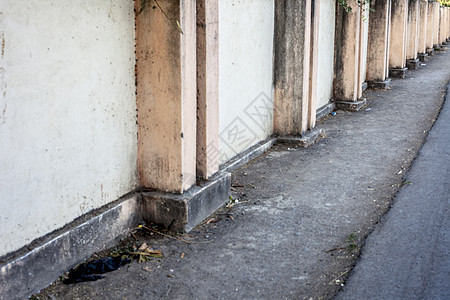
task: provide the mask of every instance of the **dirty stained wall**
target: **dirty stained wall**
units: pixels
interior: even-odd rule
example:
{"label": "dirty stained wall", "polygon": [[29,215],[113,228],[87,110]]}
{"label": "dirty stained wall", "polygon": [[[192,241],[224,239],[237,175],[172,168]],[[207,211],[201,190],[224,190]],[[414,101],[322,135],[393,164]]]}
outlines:
{"label": "dirty stained wall", "polygon": [[20,248],[33,240],[67,224],[79,216],[117,199],[137,186],[136,171],[136,117],[134,71],[134,23],[133,0],[81,0],[77,1],[61,0],[28,0],[24,1],[0,1],[0,35],[2,47],[0,61],[0,228],[0,256]]}
{"label": "dirty stained wall", "polygon": [[320,108],[328,104],[332,98],[334,63],[334,52],[335,30],[335,10],[336,4],[334,0],[323,0],[320,2],[319,19],[319,35],[318,56],[317,91],[317,108]]}
{"label": "dirty stained wall", "polygon": [[274,0],[219,0],[219,130],[220,138],[219,149],[220,155],[218,160],[222,163],[272,134],[273,102],[272,80],[273,48],[274,5]]}

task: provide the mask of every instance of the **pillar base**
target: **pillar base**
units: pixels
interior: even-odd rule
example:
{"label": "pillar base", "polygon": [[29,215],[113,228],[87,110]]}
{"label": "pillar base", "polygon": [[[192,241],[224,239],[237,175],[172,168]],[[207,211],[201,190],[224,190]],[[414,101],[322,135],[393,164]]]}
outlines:
{"label": "pillar base", "polygon": [[434,44],[436,45],[433,45],[434,50],[438,51],[443,47],[439,44]]}
{"label": "pillar base", "polygon": [[342,110],[356,112],[362,109],[367,106],[367,99],[363,98],[361,98],[356,101],[349,101],[339,100],[335,101],[336,105],[336,107],[338,110]]}
{"label": "pillar base", "polygon": [[142,218],[147,222],[151,222],[162,225],[173,231],[182,232],[188,232],[225,203],[229,198],[229,193],[231,185],[231,174],[227,172],[221,172],[211,178],[206,182],[198,186],[194,186],[184,193],[180,194],[157,192],[146,192],[142,193]]}
{"label": "pillar base", "polygon": [[418,57],[421,63],[422,62],[427,62],[429,58],[428,59],[428,54],[426,53],[420,53],[419,52]]}
{"label": "pillar base", "polygon": [[427,55],[430,56],[434,56],[435,55],[434,50],[434,48],[427,48]]}
{"label": "pillar base", "polygon": [[322,129],[312,128],[314,129],[309,130],[304,134],[301,137],[297,136],[288,136],[278,137],[277,139],[277,143],[286,144],[290,144],[303,147],[308,147],[323,138],[325,135]]}
{"label": "pillar base", "polygon": [[445,41],[441,43],[443,44],[441,45],[445,46],[449,43],[446,41]]}
{"label": "pillar base", "polygon": [[412,69],[418,69],[420,65],[419,58],[415,59],[408,59],[407,62],[407,68],[411,70]]}
{"label": "pillar base", "polygon": [[406,76],[406,72],[408,68],[404,67],[405,68],[393,68],[389,70],[389,76],[395,78],[405,78]]}
{"label": "pillar base", "polygon": [[369,87],[373,89],[390,89],[391,83],[391,78],[387,78],[383,81],[373,81],[369,82]]}

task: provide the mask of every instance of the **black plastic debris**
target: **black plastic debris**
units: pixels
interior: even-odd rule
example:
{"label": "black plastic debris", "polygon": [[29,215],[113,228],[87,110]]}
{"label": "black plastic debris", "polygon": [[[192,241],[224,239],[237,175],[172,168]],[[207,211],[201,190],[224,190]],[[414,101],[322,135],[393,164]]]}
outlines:
{"label": "black plastic debris", "polygon": [[123,265],[129,263],[132,259],[122,259],[118,256],[119,257],[106,257],[101,259],[88,262],[81,265],[69,271],[68,278],[63,281],[64,284],[78,283],[80,282],[95,281],[104,278],[104,276],[96,275],[94,274],[102,274],[108,272],[114,271],[118,269]]}

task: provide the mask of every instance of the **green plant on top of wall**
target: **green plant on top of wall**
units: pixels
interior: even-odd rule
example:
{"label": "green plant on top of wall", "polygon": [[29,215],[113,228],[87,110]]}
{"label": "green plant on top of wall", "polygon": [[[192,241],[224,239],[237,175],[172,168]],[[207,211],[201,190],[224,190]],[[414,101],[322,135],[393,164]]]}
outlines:
{"label": "green plant on top of wall", "polygon": [[450,0],[438,0],[442,6],[446,7],[450,7]]}
{"label": "green plant on top of wall", "polygon": [[[348,0],[338,0],[338,2],[339,6],[343,8],[345,11],[349,13],[353,11],[352,10],[351,6],[349,6]],[[363,7],[367,4],[370,4],[370,0],[357,0],[357,2],[358,6]],[[450,0],[443,0],[446,1],[450,1]],[[369,9],[371,10],[370,7]]]}

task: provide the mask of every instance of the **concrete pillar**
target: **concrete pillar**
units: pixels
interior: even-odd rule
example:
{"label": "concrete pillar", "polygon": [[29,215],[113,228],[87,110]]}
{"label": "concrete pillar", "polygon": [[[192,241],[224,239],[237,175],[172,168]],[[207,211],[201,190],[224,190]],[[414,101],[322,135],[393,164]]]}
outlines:
{"label": "concrete pillar", "polygon": [[163,191],[181,193],[193,185],[196,179],[196,136],[197,132],[196,123],[197,102],[196,87],[196,24],[195,1],[171,0],[159,0],[157,5],[152,2],[143,0],[136,0],[135,4],[136,18],[136,68],[138,123],[138,169],[141,185]]}
{"label": "concrete pillar", "polygon": [[439,32],[439,44],[442,45],[446,45],[446,24],[445,7],[440,7],[439,10],[440,17]]}
{"label": "concrete pillar", "polygon": [[447,7],[443,7],[444,9],[444,28],[443,26],[444,30],[444,40],[447,45],[447,39],[449,34],[448,21],[448,9]]}
{"label": "concrete pillar", "polygon": [[419,0],[409,0],[408,9],[408,33],[407,56],[407,65],[408,69],[417,69],[419,66],[418,52],[419,32],[419,18],[420,14],[419,7]]}
{"label": "concrete pillar", "polygon": [[314,126],[315,121],[312,110],[315,116],[314,97],[312,91],[315,87],[317,59],[317,40],[316,25],[313,21],[314,15],[318,15],[318,6],[314,5],[319,1],[308,0],[304,1],[289,0],[285,1],[275,1],[274,63],[274,134],[281,135],[303,135]]}
{"label": "concrete pillar", "polygon": [[219,61],[219,17],[218,0],[196,0],[197,12],[197,154],[196,158],[197,164],[197,175],[205,179],[208,178],[218,171],[219,167]]}
{"label": "concrete pillar", "polygon": [[389,62],[390,76],[404,78],[406,74],[406,51],[408,38],[407,37],[408,4],[408,0],[392,0],[391,18],[390,39]]}
{"label": "concrete pillar", "polygon": [[347,12],[341,7],[337,7],[336,21],[335,71],[334,94],[337,108],[356,111],[360,109],[366,105],[366,99],[361,99],[362,91],[361,73],[363,68],[361,64],[361,58],[363,49],[361,35],[362,12],[357,0],[352,0],[347,2],[353,11]]}
{"label": "concrete pillar", "polygon": [[447,7],[447,23],[448,27],[446,28],[448,28],[447,35],[447,40],[449,40],[450,42],[450,7]]}
{"label": "concrete pillar", "polygon": [[433,47],[437,49],[440,48],[439,34],[440,18],[439,12],[440,8],[440,4],[438,1],[434,1],[433,4],[433,17],[434,21],[433,26],[433,43],[434,41]]}
{"label": "concrete pillar", "polygon": [[369,33],[368,38],[368,52],[366,78],[370,87],[375,88],[381,88],[388,89],[391,81],[388,77],[389,53],[390,17],[390,12],[391,0],[372,0],[370,3]]}
{"label": "concrete pillar", "polygon": [[447,39],[449,42],[450,38],[450,7],[446,7],[447,23]]}
{"label": "concrete pillar", "polygon": [[308,95],[306,100],[308,103],[308,110],[306,122],[306,129],[309,130],[315,127],[316,123],[317,99],[317,89],[318,57],[319,35],[319,26],[320,4],[320,0],[311,0],[311,12],[310,21],[311,25],[310,50],[310,67]]}
{"label": "concrete pillar", "polygon": [[434,8],[434,2],[431,0],[429,0],[428,3],[427,29],[426,40],[427,53],[429,57],[430,56],[434,55]]}
{"label": "concrete pillar", "polygon": [[447,27],[448,25],[447,38],[449,42],[450,40],[450,7],[446,7],[447,11]]}
{"label": "concrete pillar", "polygon": [[420,60],[420,61],[425,62],[428,60],[427,48],[426,44],[427,32],[428,8],[428,1],[426,0],[420,0],[419,3],[420,12],[419,17],[419,31],[418,52],[418,56]]}
{"label": "concrete pillar", "polygon": [[368,36],[370,17],[370,1],[362,1],[361,6],[361,21],[360,27],[361,25],[360,34],[360,72],[360,76],[359,81],[362,87],[362,92],[364,92],[368,87],[366,75],[367,69],[368,40]]}

